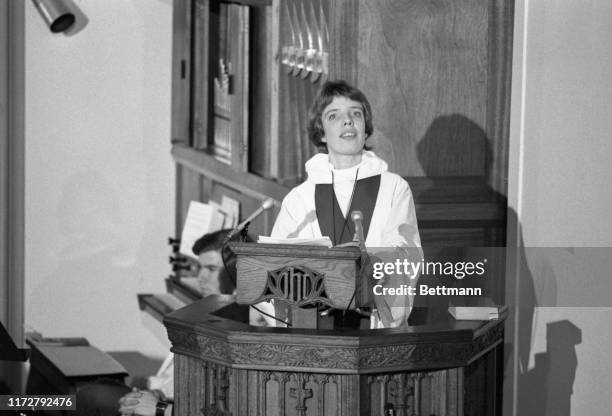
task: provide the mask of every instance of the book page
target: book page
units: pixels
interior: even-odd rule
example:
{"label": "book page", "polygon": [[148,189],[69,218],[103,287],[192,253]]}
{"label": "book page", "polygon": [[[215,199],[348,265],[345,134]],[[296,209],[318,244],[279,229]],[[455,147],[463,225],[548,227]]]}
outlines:
{"label": "book page", "polygon": [[179,252],[184,255],[195,258],[192,249],[194,242],[205,234],[219,230],[223,227],[224,216],[220,214],[215,206],[209,204],[205,204],[197,201],[191,201],[189,207],[187,215],[181,236],[181,242]]}
{"label": "book page", "polygon": [[257,243],[274,244],[282,244],[305,245],[312,245],[319,246],[332,247],[333,245],[329,237],[326,236],[321,238],[275,238],[264,236],[259,236]]}

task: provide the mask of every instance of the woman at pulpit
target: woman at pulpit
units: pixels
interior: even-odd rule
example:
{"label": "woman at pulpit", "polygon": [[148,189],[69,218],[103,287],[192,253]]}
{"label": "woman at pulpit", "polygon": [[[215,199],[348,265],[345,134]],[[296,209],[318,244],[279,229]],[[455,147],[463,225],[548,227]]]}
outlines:
{"label": "woman at pulpit", "polygon": [[[334,245],[344,244],[353,240],[354,228],[350,216],[351,211],[360,210],[363,215],[363,232],[366,247],[421,247],[413,197],[407,182],[397,174],[389,172],[387,163],[368,148],[367,141],[373,132],[372,113],[370,103],[362,92],[344,81],[328,81],[321,88],[310,110],[308,126],[308,137],[321,151],[306,162],[307,180],[290,191],[284,199],[271,234],[274,238],[314,238],[328,236]],[[407,300],[390,299],[386,302],[391,308],[395,307],[391,322],[376,321],[373,326],[398,326],[405,322],[409,310]],[[398,303],[402,303],[401,310],[397,309]]]}

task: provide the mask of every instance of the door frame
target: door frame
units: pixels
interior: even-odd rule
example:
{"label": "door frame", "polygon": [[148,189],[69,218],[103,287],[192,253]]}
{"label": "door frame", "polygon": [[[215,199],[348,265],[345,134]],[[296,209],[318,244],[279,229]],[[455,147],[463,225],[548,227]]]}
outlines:
{"label": "door frame", "polygon": [[[2,270],[0,277],[0,318],[18,347],[24,346],[24,282],[25,196],[25,2],[19,1],[0,2],[0,41],[0,161],[0,235],[2,239],[0,246],[0,266]],[[4,362],[0,369],[0,381],[4,380],[11,391],[20,392],[23,388],[23,366]]]}

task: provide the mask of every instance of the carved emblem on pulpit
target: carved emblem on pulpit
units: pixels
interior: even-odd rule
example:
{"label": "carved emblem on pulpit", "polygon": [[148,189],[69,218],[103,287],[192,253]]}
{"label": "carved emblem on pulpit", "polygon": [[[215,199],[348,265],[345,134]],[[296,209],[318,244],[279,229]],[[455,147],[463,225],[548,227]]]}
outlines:
{"label": "carved emblem on pulpit", "polygon": [[202,416],[232,416],[231,412],[227,408],[227,391],[229,388],[229,371],[232,371],[225,366],[221,366],[213,363],[211,363],[208,369],[210,378],[212,381],[212,385],[208,388],[212,388],[212,394],[214,398],[214,403],[208,405],[201,409]]}
{"label": "carved emblem on pulpit", "polygon": [[304,266],[287,266],[280,269],[269,271],[267,277],[266,285],[261,295],[254,303],[275,299],[284,301],[289,305],[301,308],[307,306],[321,304],[333,306],[325,291],[324,274],[319,273]]}
{"label": "carved emblem on pulpit", "polygon": [[295,409],[298,416],[306,416],[306,412],[307,408],[306,404],[306,400],[313,397],[313,390],[306,387],[307,381],[309,376],[302,373],[294,373],[296,380],[296,387],[291,387],[289,390],[289,397],[296,399],[297,403]]}

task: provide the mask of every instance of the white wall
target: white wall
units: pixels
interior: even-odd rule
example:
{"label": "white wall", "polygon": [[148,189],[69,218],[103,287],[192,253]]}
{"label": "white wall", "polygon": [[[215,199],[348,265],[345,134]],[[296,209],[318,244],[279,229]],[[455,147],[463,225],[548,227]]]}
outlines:
{"label": "white wall", "polygon": [[[518,216],[530,275],[540,307],[535,309],[529,354],[529,366],[523,369],[525,376],[519,379],[519,392],[516,414],[524,415],[524,405],[529,404],[533,415],[601,415],[610,413],[612,398],[607,391],[612,382],[612,308],[609,299],[612,292],[610,275],[612,268],[612,193],[609,188],[612,175],[612,121],[610,105],[612,101],[612,3],[602,0],[517,0],[513,82],[509,203]],[[538,366],[537,357],[545,357],[550,367]],[[555,250],[533,249],[529,247],[559,247]],[[561,337],[550,336],[556,325]]]}
{"label": "white wall", "polygon": [[75,2],[88,19],[88,24],[75,35],[51,34],[30,1],[26,6],[26,328],[36,329],[47,336],[84,336],[104,350],[137,350],[154,357],[164,356],[170,348],[162,326],[138,310],[136,292],[164,292],[163,279],[169,274],[167,237],[173,233],[174,168],[170,154],[170,89],[172,0],[82,0]]}

